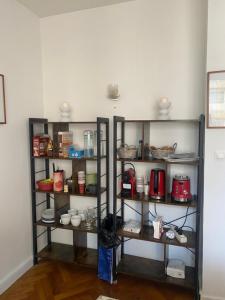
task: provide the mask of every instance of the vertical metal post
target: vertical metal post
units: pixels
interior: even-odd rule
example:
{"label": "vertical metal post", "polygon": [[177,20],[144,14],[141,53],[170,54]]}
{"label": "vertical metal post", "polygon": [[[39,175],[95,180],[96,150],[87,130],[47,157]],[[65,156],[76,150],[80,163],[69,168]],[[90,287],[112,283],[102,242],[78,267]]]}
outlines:
{"label": "vertical metal post", "polygon": [[[115,234],[117,231],[117,181],[117,140],[118,134],[117,136],[118,126],[118,122],[122,122],[121,125],[121,143],[124,143],[124,118],[114,116],[113,119],[113,224]],[[117,277],[116,264],[116,249],[114,249],[113,254],[113,278],[115,282]],[[123,252],[123,240],[122,238],[121,253],[122,254]],[[124,164],[122,164],[121,169],[121,171],[124,171]],[[123,214],[122,210],[122,206],[121,209],[121,215]]]}
{"label": "vertical metal post", "polygon": [[198,177],[197,200],[197,204],[196,227],[196,242],[195,269],[195,285],[196,289],[195,298],[196,300],[200,299],[200,291],[202,283],[202,262],[203,240],[203,219],[204,185],[204,154],[205,132],[205,116],[201,114],[199,121],[199,135],[198,152],[199,158],[198,173]]}
{"label": "vertical metal post", "polygon": [[[97,231],[99,234],[101,227],[101,118],[97,118]],[[98,249],[99,247],[99,238],[98,240]]]}
{"label": "vertical metal post", "polygon": [[35,182],[35,161],[33,157],[33,141],[34,131],[33,124],[30,119],[29,122],[29,128],[30,148],[30,154],[31,178],[31,183],[32,211],[32,218],[33,238],[33,263],[34,265],[38,263],[37,252],[37,236],[36,219],[36,201]]}
{"label": "vertical metal post", "polygon": [[[121,121],[121,143],[124,144],[125,144],[125,125],[124,121],[125,120]],[[124,199],[121,198],[121,211],[122,223],[124,223]],[[121,249],[121,255],[123,258],[124,254],[124,237],[122,237],[121,240],[122,240]],[[124,174],[125,169],[124,165],[124,161],[121,161],[121,173]],[[122,179],[122,174],[121,177]]]}
{"label": "vertical metal post", "polygon": [[[46,178],[49,178],[50,177],[49,166],[49,160],[47,157],[45,160],[45,168]],[[47,227],[47,238],[48,246],[51,246],[51,228],[49,227]],[[50,208],[50,195],[48,192],[46,195],[47,204],[47,208]],[[48,125],[46,122],[44,125],[44,133],[47,134],[48,134]]]}
{"label": "vertical metal post", "polygon": [[110,166],[109,155],[109,119],[107,119],[106,124],[106,189],[107,187],[106,196],[106,201],[107,203],[106,210],[107,216],[109,213],[109,207],[110,197],[109,184],[110,186],[109,177],[109,170]]}

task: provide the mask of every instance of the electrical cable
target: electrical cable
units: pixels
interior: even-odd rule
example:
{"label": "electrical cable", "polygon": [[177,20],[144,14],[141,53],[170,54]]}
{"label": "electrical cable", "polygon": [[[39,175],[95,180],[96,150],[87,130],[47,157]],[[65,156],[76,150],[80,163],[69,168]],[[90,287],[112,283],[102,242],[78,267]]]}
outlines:
{"label": "electrical cable", "polygon": [[179,228],[182,229],[185,225],[187,220],[187,216],[190,206],[190,204],[189,204],[186,211],[185,219],[182,226]]}
{"label": "electrical cable", "polygon": [[168,222],[164,222],[164,225],[169,225],[176,221],[180,220],[189,216],[197,213],[197,211],[195,211],[190,213],[189,213],[181,217],[175,219]]}

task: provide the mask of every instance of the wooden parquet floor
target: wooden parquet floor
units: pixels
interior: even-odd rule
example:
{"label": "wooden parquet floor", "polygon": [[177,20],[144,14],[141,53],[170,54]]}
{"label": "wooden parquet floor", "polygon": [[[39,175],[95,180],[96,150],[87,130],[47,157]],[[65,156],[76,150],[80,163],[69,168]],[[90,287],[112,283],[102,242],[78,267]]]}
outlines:
{"label": "wooden parquet floor", "polygon": [[82,300],[96,300],[99,295],[103,295],[121,300],[194,300],[193,296],[190,291],[188,291],[175,287],[168,286],[128,276],[120,275],[118,283],[119,284],[111,285],[98,279],[96,275],[96,271],[91,269],[78,267],[73,265],[50,261],[52,262],[43,262],[33,267],[25,274],[11,287],[2,295],[0,297],[1,300],[73,300],[77,299]]}

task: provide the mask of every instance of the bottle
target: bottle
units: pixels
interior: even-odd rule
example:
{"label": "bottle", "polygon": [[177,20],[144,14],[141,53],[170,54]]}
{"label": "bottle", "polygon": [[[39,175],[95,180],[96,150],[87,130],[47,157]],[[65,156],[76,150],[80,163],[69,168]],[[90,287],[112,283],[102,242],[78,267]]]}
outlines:
{"label": "bottle", "polygon": [[138,160],[142,160],[142,156],[143,142],[142,140],[139,140],[139,142],[137,154],[137,158]]}

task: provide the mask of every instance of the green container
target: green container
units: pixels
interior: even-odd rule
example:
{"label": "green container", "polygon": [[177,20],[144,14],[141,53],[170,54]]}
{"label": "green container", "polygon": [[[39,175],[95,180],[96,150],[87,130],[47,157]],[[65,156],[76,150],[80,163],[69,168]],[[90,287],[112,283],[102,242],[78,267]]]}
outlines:
{"label": "green container", "polygon": [[89,185],[96,185],[97,183],[97,173],[88,173],[90,174],[86,174],[86,186]]}

